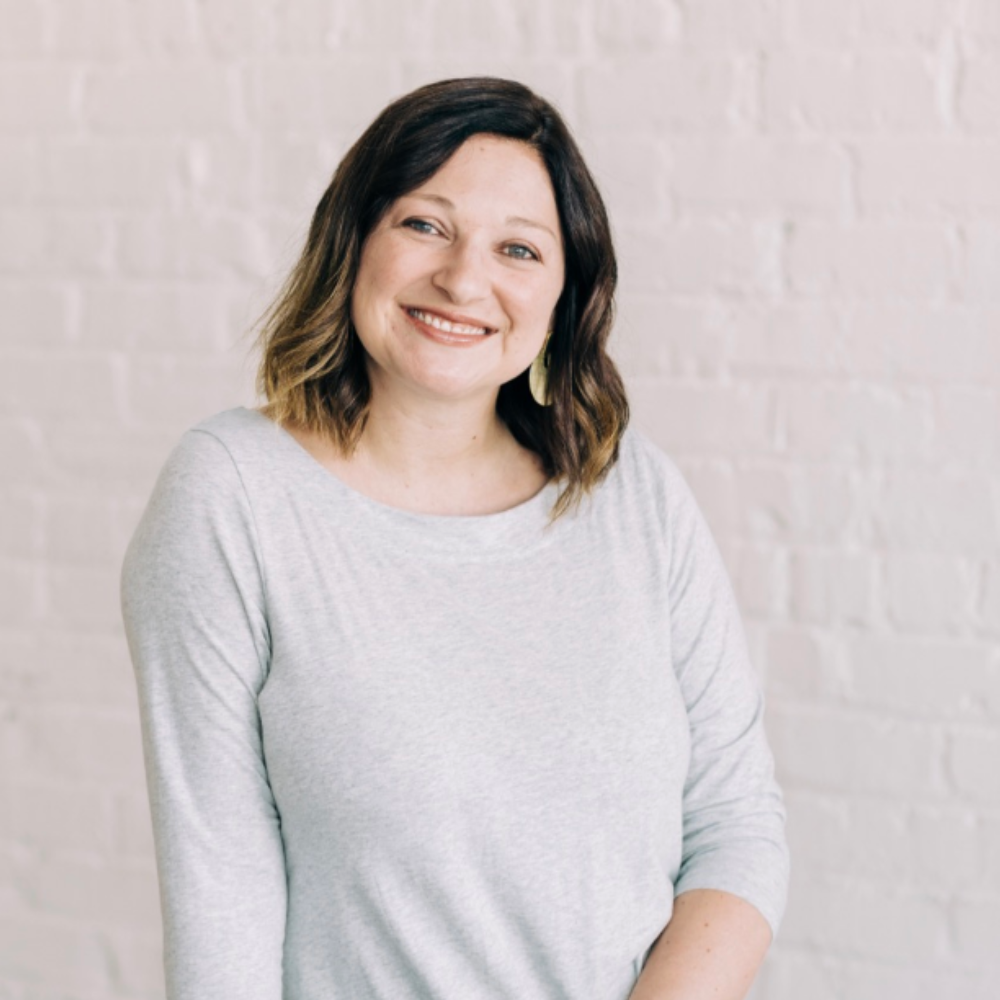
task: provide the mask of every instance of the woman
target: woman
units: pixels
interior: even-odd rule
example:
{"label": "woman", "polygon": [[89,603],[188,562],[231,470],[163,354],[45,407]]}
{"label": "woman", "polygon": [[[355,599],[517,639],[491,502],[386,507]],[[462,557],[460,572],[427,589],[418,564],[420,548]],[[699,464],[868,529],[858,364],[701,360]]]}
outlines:
{"label": "woman", "polygon": [[261,410],[238,407],[210,416],[184,434],[166,462],[124,559],[122,612],[137,679],[163,911],[167,993],[171,1000],[456,1000],[470,998],[601,1000],[743,997],[784,912],[788,873],[783,804],[762,726],[763,705],[724,564],[684,479],[671,459],[630,427],[621,380],[605,352],[617,271],[605,208],[577,147],[553,106],[515,82],[480,77],[438,82],[387,107],[344,158],[315,213],[304,251],[262,332]]}

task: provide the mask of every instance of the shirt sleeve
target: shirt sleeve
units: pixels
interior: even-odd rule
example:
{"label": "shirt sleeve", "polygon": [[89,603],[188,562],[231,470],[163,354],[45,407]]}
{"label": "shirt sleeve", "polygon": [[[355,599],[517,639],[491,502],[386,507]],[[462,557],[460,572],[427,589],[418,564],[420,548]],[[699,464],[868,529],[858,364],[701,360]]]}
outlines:
{"label": "shirt sleeve", "polygon": [[225,444],[209,431],[188,429],[168,457],[125,553],[120,579],[123,622],[136,679],[163,920],[164,964],[167,1000],[205,1000],[210,997],[249,1000],[281,1000],[282,966],[287,887],[279,815],[268,781],[257,698],[268,674],[270,642],[266,617],[264,577],[252,511],[236,467]]}
{"label": "shirt sleeve", "polygon": [[668,494],[670,553],[669,586],[672,660],[688,713],[691,745],[690,765],[684,788],[682,860],[674,895],[693,889],[715,889],[731,892],[757,907],[776,936],[786,906],[790,866],[783,797],[774,775],[774,760],[763,729],[764,697],[750,658],[739,609],[720,551],[682,473],[671,461]]}

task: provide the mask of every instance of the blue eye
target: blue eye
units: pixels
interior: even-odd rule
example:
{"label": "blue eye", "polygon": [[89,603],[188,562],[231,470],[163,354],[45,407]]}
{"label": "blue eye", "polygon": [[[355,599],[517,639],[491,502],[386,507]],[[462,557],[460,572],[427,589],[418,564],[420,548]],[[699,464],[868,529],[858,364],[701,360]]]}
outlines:
{"label": "blue eye", "polygon": [[529,256],[525,256],[518,254],[513,255],[515,259],[521,260],[538,259],[537,255],[529,248],[523,245],[518,244],[514,244],[507,249],[516,250],[523,250]]}
{"label": "blue eye", "polygon": [[405,220],[401,225],[413,228],[421,226],[427,227],[427,230],[416,230],[421,232],[425,232],[428,230],[436,231],[435,227],[427,221],[416,218]]}

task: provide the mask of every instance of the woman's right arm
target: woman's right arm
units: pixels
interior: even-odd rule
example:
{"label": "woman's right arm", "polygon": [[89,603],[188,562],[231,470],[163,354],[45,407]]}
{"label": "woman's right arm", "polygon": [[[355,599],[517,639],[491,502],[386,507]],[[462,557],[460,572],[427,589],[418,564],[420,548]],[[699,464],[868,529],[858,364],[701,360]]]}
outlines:
{"label": "woman's right arm", "polygon": [[207,430],[187,431],[167,459],[125,554],[121,575],[121,612],[136,678],[163,919],[167,1000],[282,1000],[282,958],[286,911],[286,878],[279,815],[267,777],[257,699],[270,667],[270,640],[265,610],[265,582],[253,513],[235,465],[225,445]]}

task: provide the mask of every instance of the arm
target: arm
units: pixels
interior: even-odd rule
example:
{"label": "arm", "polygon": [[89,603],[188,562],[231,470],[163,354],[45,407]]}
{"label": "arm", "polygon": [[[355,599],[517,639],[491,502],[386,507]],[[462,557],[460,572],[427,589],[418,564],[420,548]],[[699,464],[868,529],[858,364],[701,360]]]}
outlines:
{"label": "arm", "polygon": [[655,943],[629,1000],[744,1000],[771,941],[770,925],[756,908],[739,897],[726,892],[714,890],[691,890],[676,897],[673,916]]}
{"label": "arm", "polygon": [[124,557],[121,578],[122,615],[137,683],[146,772],[160,888],[167,997],[171,1000],[203,1000],[207,997],[281,1000],[286,883],[279,817],[266,774],[257,699],[269,666],[269,636],[264,607],[264,587],[252,513],[236,469],[226,447],[210,433],[194,430],[185,434],[166,461]]}
{"label": "arm", "polygon": [[787,896],[789,861],[782,794],[774,778],[774,761],[763,730],[764,699],[746,645],[739,609],[720,553],[682,473],[670,462],[668,483],[669,590],[672,664],[685,702],[690,734],[690,758],[683,796],[683,842],[680,868],[675,883],[675,912],[650,955],[637,987],[636,1000],[711,997],[715,1000],[743,998],[781,920]]}

